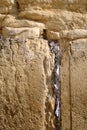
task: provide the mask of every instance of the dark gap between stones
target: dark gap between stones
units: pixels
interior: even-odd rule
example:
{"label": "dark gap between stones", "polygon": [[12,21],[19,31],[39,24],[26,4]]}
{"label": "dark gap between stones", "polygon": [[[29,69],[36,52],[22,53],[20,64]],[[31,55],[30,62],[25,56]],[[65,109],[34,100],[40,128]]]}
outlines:
{"label": "dark gap between stones", "polygon": [[45,29],[43,29],[43,39],[46,39],[47,41],[47,30]]}
{"label": "dark gap between stones", "polygon": [[60,80],[60,72],[61,58],[61,54],[60,45],[58,41],[58,40],[53,41],[55,40],[49,40],[48,43],[50,50],[50,52],[54,54],[55,55],[54,62],[54,67],[52,75],[53,79],[52,80],[53,91],[55,99],[55,107],[54,111],[55,119],[55,130],[61,130],[61,95],[60,90],[61,92],[60,87],[61,87]]}

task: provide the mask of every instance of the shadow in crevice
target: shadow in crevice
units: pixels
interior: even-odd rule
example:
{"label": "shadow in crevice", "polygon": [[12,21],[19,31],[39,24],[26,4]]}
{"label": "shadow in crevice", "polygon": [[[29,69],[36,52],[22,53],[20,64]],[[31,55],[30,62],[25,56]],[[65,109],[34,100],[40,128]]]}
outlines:
{"label": "shadow in crevice", "polygon": [[50,52],[54,54],[55,55],[54,62],[54,68],[52,74],[51,81],[52,79],[52,84],[53,88],[52,89],[54,94],[55,102],[54,108],[55,122],[55,130],[61,130],[61,93],[60,92],[61,90],[60,85],[61,87],[60,80],[60,72],[61,58],[61,54],[60,45],[58,41],[57,40],[53,41],[54,40],[49,40],[48,43],[50,50]]}

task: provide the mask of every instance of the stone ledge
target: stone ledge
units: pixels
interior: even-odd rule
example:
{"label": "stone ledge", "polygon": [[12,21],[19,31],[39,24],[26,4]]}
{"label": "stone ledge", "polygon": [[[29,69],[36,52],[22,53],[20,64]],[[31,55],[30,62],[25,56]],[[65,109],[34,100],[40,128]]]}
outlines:
{"label": "stone ledge", "polygon": [[87,38],[87,30],[81,29],[75,29],[73,30],[64,30],[59,32],[49,31],[48,29],[47,34],[47,38],[50,39],[56,40],[59,39],[64,38],[70,40],[74,40],[78,39]]}
{"label": "stone ledge", "polygon": [[17,38],[21,40],[30,39],[28,38],[33,39],[31,38],[35,39],[33,38],[39,38],[40,36],[40,29],[36,27],[32,28],[16,28],[8,27],[4,27],[2,31],[2,33],[4,37],[5,38],[12,37],[13,38]]}
{"label": "stone ledge", "polygon": [[47,39],[50,39],[55,40],[60,39],[60,33],[59,32],[49,31],[48,29],[47,34]]}
{"label": "stone ledge", "polygon": [[61,36],[60,37],[69,39],[70,40],[78,39],[82,38],[86,38],[87,36],[87,30],[81,29],[75,29],[73,30],[65,30],[61,32]]}
{"label": "stone ledge", "polygon": [[32,21],[25,19],[17,19],[16,16],[9,15],[5,17],[7,18],[3,21],[2,26],[5,27],[5,26],[9,27],[18,28],[29,27],[33,28],[31,27],[37,27],[41,29],[45,29],[45,24],[44,24],[40,22]]}
{"label": "stone ledge", "polygon": [[56,18],[56,14],[52,11],[47,10],[43,11],[45,10],[29,10],[27,11],[23,11],[19,13],[19,17],[21,18],[25,18],[33,20],[43,21],[44,22],[49,20],[53,18]]}

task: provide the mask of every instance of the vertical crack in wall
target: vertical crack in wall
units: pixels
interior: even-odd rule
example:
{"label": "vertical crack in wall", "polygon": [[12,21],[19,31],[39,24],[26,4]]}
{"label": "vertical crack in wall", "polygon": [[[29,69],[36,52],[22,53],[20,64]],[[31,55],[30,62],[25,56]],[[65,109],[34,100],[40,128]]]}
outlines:
{"label": "vertical crack in wall", "polygon": [[70,102],[70,130],[72,130],[72,100],[71,87],[71,67],[70,69],[71,65],[71,47],[70,45],[69,52],[69,90]]}
{"label": "vertical crack in wall", "polygon": [[50,48],[51,54],[52,52],[55,56],[54,60],[54,64],[53,77],[52,75],[53,79],[52,78],[53,83],[52,81],[54,95],[55,97],[55,107],[54,111],[55,117],[55,130],[61,130],[61,106],[60,108],[61,104],[60,87],[60,71],[61,57],[61,53],[60,46],[58,41],[54,41],[50,40],[49,42],[48,40],[48,44]]}

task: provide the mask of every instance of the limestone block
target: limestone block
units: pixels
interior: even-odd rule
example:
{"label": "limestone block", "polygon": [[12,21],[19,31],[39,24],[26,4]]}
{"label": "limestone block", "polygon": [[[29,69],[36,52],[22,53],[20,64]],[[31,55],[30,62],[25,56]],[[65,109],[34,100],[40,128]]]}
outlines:
{"label": "limestone block", "polygon": [[1,2],[0,0],[0,5],[8,5],[6,6],[10,5],[13,5],[15,2],[15,0],[2,0]]}
{"label": "limestone block", "polygon": [[39,38],[40,34],[40,29],[36,27],[34,28],[14,28],[10,27],[7,27],[3,28],[2,32],[4,37],[6,38],[7,37],[13,37],[23,40],[30,38]]}
{"label": "limestone block", "polygon": [[3,22],[2,25],[4,28],[5,26],[17,28],[26,27],[37,27],[41,29],[41,30],[46,28],[45,25],[45,24],[38,22],[28,20],[24,19],[20,19],[22,20],[16,18],[15,16],[10,15],[9,14]]}
{"label": "limestone block", "polygon": [[19,17],[24,18],[35,20],[42,21],[44,21],[42,22],[50,20],[55,17],[56,19],[56,14],[54,12],[47,10],[43,11],[45,10],[32,10],[28,11],[23,11],[19,13]]}
{"label": "limestone block", "polygon": [[49,21],[47,26],[52,29],[50,30],[54,29],[52,28],[55,27],[53,28],[58,31],[61,30],[65,30],[63,29],[67,30],[82,29],[87,29],[86,23],[87,21],[87,14],[83,13],[84,14],[77,12],[79,13],[70,11],[62,10],[57,10],[56,15],[58,17],[55,18],[54,16],[54,20],[52,18],[52,22],[53,21],[55,22],[53,24],[51,23],[50,25]]}
{"label": "limestone block", "polygon": [[63,30],[67,30],[82,29],[87,29],[87,24],[86,26],[87,18],[87,14],[83,13],[85,14],[70,11],[62,10],[57,10],[52,12],[57,15],[56,16],[54,15],[55,16],[51,18],[50,21],[48,20],[47,19],[46,26],[49,30],[59,31]]}
{"label": "limestone block", "polygon": [[65,9],[77,12],[79,11],[80,12],[85,12],[86,11],[86,7],[87,1],[85,0],[54,0],[56,1],[50,0],[17,0],[19,4],[20,8],[22,11],[28,9],[32,8],[35,9],[63,9],[67,10]]}
{"label": "limestone block", "polygon": [[3,5],[4,6],[0,6],[0,14],[4,14],[9,12],[9,11],[8,7]]}
{"label": "limestone block", "polygon": [[47,39],[57,40],[60,39],[60,35],[59,32],[47,31]]}
{"label": "limestone block", "polygon": [[[70,90],[69,79],[70,81],[69,76],[69,57],[67,53],[67,50],[64,54],[63,52],[63,56],[61,62],[61,114],[62,112],[61,116],[62,122],[61,120],[62,126],[62,130],[71,130],[70,125],[71,125],[70,112]],[[64,41],[65,41],[64,39],[63,43],[64,45]],[[66,42],[65,44],[67,44]],[[64,46],[63,48],[65,48]]]}
{"label": "limestone block", "polygon": [[[28,130],[32,129],[37,130],[43,130],[47,129],[46,127],[53,129],[54,129],[54,112],[53,114],[54,106],[54,99],[52,96],[51,89],[49,90],[50,86],[50,82],[47,81],[50,80],[52,67],[52,61],[53,59],[50,54],[48,45],[46,40],[30,40],[25,43],[19,43],[15,41],[14,40],[9,42],[8,38],[3,45],[0,40],[0,94],[0,128],[1,130],[5,129],[12,130]],[[49,92],[49,97],[48,94],[48,90]]]}
{"label": "limestone block", "polygon": [[86,126],[87,122],[87,39],[78,39],[80,40],[75,40],[71,46],[72,54],[71,52],[70,63],[70,70],[71,82],[70,80],[71,86],[71,100],[72,116],[72,129],[75,130],[75,129],[80,130],[86,130],[87,128],[87,124]]}
{"label": "limestone block", "polygon": [[21,10],[23,10],[30,7],[31,9],[31,6],[34,7],[36,6],[40,8],[46,8],[44,9],[48,8],[46,9],[51,8],[56,8],[64,6],[63,9],[65,6],[63,5],[67,3],[66,0],[60,1],[62,0],[55,0],[55,2],[52,0],[34,0],[36,1],[32,0],[34,1],[30,0],[17,0],[20,6]]}
{"label": "limestone block", "polygon": [[8,6],[10,7],[4,6],[0,6],[0,13],[3,14],[8,14],[17,13],[17,10],[15,6]]}
{"label": "limestone block", "polygon": [[60,18],[59,19],[55,19],[54,17],[54,20],[50,20],[50,23],[49,20],[46,22],[46,28],[49,30],[54,31],[58,32],[56,31],[66,30],[67,28],[66,22],[64,22],[64,20]]}
{"label": "limestone block", "polygon": [[[85,53],[85,58],[87,54],[86,47],[87,49],[87,45],[86,42],[87,44],[87,39],[76,39],[78,40],[73,40],[72,44],[71,45],[71,52],[73,57],[74,57],[78,59],[80,56],[81,58],[82,53],[86,52]],[[84,54],[83,53],[83,55],[84,55]],[[74,56],[74,55],[75,55],[76,56]]]}
{"label": "limestone block", "polygon": [[87,30],[81,29],[75,29],[73,30],[68,30],[70,31],[66,30],[61,32],[61,37],[66,38],[71,40],[81,38],[86,38],[87,36]]}
{"label": "limestone block", "polygon": [[3,14],[16,13],[17,13],[17,9],[16,2],[15,0],[3,0],[1,1],[0,2],[0,13]]}
{"label": "limestone block", "polygon": [[46,28],[49,30],[56,31],[67,30],[69,28],[72,28],[72,26],[70,27],[71,23],[73,23],[73,16],[74,14],[72,12],[64,10],[53,10],[52,13],[53,11],[55,15],[53,15],[55,16],[50,19],[52,20],[47,20],[46,24]]}
{"label": "limestone block", "polygon": [[2,29],[2,24],[6,16],[7,15],[1,14],[0,15],[0,29]]}
{"label": "limestone block", "polygon": [[[5,26],[3,25],[8,24],[8,26],[18,27],[22,26],[26,27],[24,26],[44,26],[40,24],[41,23],[45,23],[47,29],[49,30],[56,31],[54,32],[58,31],[70,29],[70,30],[75,29],[79,29],[77,28],[83,29],[87,29],[86,25],[87,19],[87,15],[85,14],[78,13],[74,12],[59,10],[36,10],[38,11],[34,10],[29,10],[31,11],[23,11],[19,13],[18,17],[21,18],[20,20],[17,18],[13,16],[9,15],[5,21],[6,22],[2,25]],[[27,19],[29,19],[29,23],[28,20],[24,20]],[[34,21],[30,21],[30,20],[34,20]],[[34,22],[37,21],[39,21],[39,23],[38,22]],[[20,22],[21,21],[23,22]],[[12,24],[13,23],[15,24]]]}
{"label": "limestone block", "polygon": [[[62,130],[87,130],[87,86],[87,38],[87,0],[0,0],[0,33],[2,33],[6,39],[4,45],[0,38],[0,130],[51,130],[55,129],[54,122],[54,108],[55,100],[53,96],[53,92],[51,88],[51,76],[54,64],[54,58],[50,54],[47,41],[39,38],[43,32],[43,28],[47,30],[47,39],[51,39],[55,40],[59,39],[62,50],[66,49],[65,50],[62,55],[61,66],[61,118]],[[69,44],[71,40],[71,55],[68,54],[69,48],[67,49],[67,43]],[[9,38],[13,38],[16,40],[9,40]]]}

